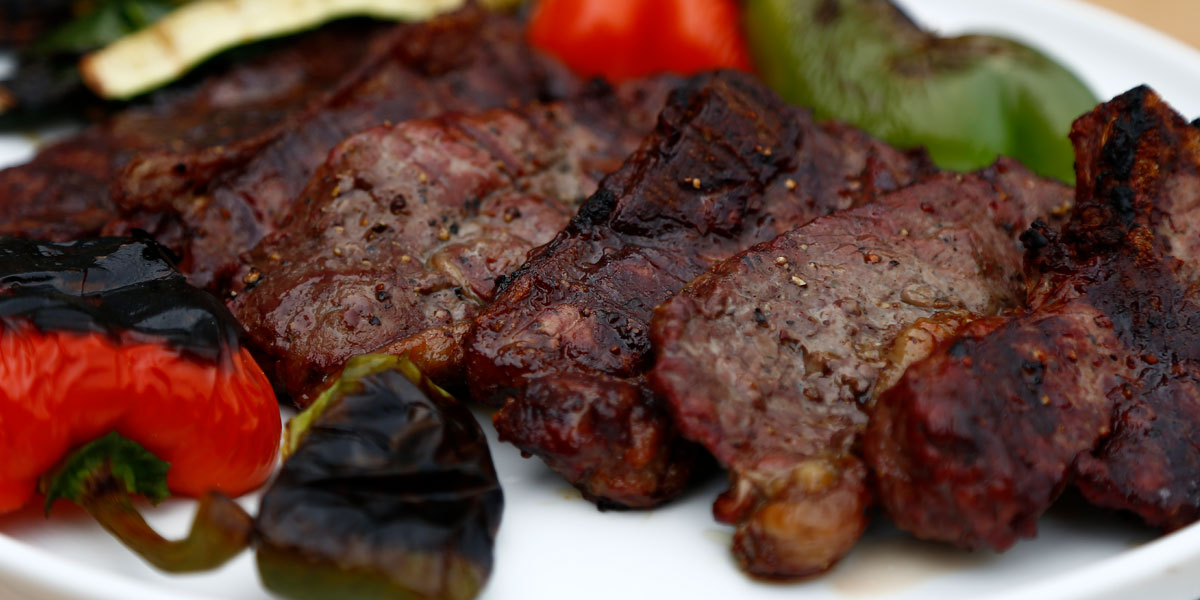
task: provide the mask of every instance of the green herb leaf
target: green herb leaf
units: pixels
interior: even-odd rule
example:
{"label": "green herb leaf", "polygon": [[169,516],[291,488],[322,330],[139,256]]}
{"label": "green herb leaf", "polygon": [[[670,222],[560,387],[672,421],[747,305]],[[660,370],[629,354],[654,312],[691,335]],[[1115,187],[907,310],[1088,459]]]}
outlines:
{"label": "green herb leaf", "polygon": [[180,2],[176,0],[101,0],[93,10],[78,17],[47,34],[34,45],[34,52],[42,54],[81,54],[107,45],[129,34],[152,24],[174,9]]}

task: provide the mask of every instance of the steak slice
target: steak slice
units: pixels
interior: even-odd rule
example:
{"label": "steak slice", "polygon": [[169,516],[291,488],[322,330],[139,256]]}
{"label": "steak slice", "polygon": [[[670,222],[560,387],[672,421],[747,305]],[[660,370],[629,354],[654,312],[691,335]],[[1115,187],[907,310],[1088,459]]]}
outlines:
{"label": "steak slice", "polygon": [[336,146],[299,198],[303,199],[287,222],[246,257],[230,305],[258,349],[275,360],[274,373],[301,406],[309,404],[323,381],[354,355],[378,351],[407,354],[442,385],[461,386],[461,342],[474,315],[491,300],[497,279],[519,267],[530,249],[545,242],[566,225],[582,201],[595,191],[599,179],[616,168],[653,127],[673,80],[663,79],[627,84],[615,91],[602,85],[567,103],[535,104],[514,110],[496,109],[477,115],[453,115],[377,127],[353,136]]}
{"label": "steak slice", "polygon": [[808,111],[789,106],[750,75],[726,72],[698,77],[672,96],[655,131],[618,171],[606,178],[564,231],[532,253],[528,262],[504,283],[494,302],[481,313],[467,341],[466,360],[469,389],[477,400],[505,403],[494,419],[502,439],[540,457],[595,501],[617,506],[644,507],[659,504],[681,492],[699,450],[678,437],[664,405],[647,387],[644,375],[650,366],[649,322],[654,308],[715,262],[823,214],[874,199],[879,192],[895,189],[932,170],[923,154],[901,153],[845,125],[814,123]]}
{"label": "steak slice", "polygon": [[888,376],[975,315],[992,315],[1021,306],[1026,291],[1021,274],[1022,250],[1017,237],[1038,216],[1067,211],[1072,197],[1070,187],[1038,178],[1013,161],[1004,160],[977,175],[940,175],[891,194],[876,202],[823,217],[719,263],[657,309],[650,334],[658,357],[650,381],[670,405],[683,436],[703,444],[730,471],[731,487],[714,505],[717,519],[737,526],[733,550],[745,570],[764,577],[799,577],[824,571],[852,547],[866,527],[865,507],[871,502],[866,469],[855,452],[875,395],[889,384]]}
{"label": "steak slice", "polygon": [[385,29],[357,22],[331,26],[297,38],[264,56],[237,64],[190,87],[158,93],[147,105],[129,108],[76,135],[46,147],[28,163],[0,171],[0,234],[62,241],[97,235],[103,226],[116,216],[109,189],[119,170],[139,151],[169,148],[179,152],[197,152],[214,148],[231,148],[275,131],[287,116],[345,76],[345,65],[356,63],[366,55],[370,40]]}
{"label": "steak slice", "polygon": [[1133,511],[1150,524],[1173,530],[1200,517],[1200,396],[1196,387],[1200,366],[1200,305],[1197,296],[1200,220],[1200,135],[1148,89],[1138,87],[1076,121],[1072,133],[1077,155],[1077,202],[1069,222],[1059,233],[1038,222],[1025,236],[1028,270],[1033,278],[1028,310],[1020,315],[978,320],[927,358],[911,366],[897,384],[879,398],[865,441],[865,457],[875,472],[881,501],[897,524],[920,537],[950,542],[965,547],[1009,548],[1018,537],[1034,536],[1037,519],[1072,480],[1094,504]]}
{"label": "steak slice", "polygon": [[329,92],[293,114],[269,135],[236,145],[193,152],[158,151],[140,154],[127,165],[114,195],[122,210],[141,215],[126,224],[150,227],[162,216],[183,235],[167,238],[183,255],[181,266],[194,284],[221,288],[237,266],[237,257],[275,229],[334,145],[350,135],[376,125],[456,111],[471,111],[564,97],[576,82],[561,66],[531,49],[523,40],[523,28],[516,19],[473,8],[419,24],[397,26],[369,59],[354,68]]}

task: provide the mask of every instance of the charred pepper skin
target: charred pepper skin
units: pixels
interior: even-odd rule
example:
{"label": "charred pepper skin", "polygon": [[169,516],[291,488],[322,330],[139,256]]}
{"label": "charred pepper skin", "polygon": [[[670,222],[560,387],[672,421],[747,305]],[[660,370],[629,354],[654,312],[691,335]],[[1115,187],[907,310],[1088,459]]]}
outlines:
{"label": "charred pepper skin", "polygon": [[836,119],[857,126],[899,147],[925,146],[937,165],[964,172],[988,166],[1000,155],[1015,158],[1039,174],[1074,182],[1073,153],[1067,135],[1074,120],[1094,107],[1098,99],[1075,75],[1036,50],[1005,38],[977,35],[943,38],[923,30],[889,0],[744,0],[743,15],[748,39],[760,76],[791,103],[812,107],[817,117]]}
{"label": "charred pepper skin", "polygon": [[[433,386],[402,359],[371,354],[351,361],[325,407],[297,437],[301,440],[262,499],[257,522],[257,561],[262,582],[271,591],[292,598],[385,598],[462,600],[476,596],[493,567],[493,546],[503,507],[503,497],[482,429],[467,408]],[[364,360],[373,363],[364,370]],[[415,386],[410,377],[423,383]]]}
{"label": "charred pepper skin", "polygon": [[0,237],[0,453],[9,458],[0,463],[0,513],[19,509],[33,496],[38,478],[71,450],[115,430],[171,464],[166,483],[173,493],[197,497],[213,489],[236,496],[263,484],[275,464],[281,423],[271,386],[248,352],[238,344],[239,325],[215,297],[187,285],[168,250],[149,239],[108,238],[60,244]]}

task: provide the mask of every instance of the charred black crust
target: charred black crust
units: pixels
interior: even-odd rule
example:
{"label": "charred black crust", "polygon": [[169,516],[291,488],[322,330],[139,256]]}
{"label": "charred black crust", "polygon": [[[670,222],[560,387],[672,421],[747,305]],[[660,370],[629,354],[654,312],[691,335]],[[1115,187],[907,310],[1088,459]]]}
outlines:
{"label": "charred black crust", "polygon": [[1129,91],[1116,100],[1122,107],[1120,116],[1113,122],[1111,132],[1101,152],[1102,166],[1105,170],[1100,178],[1115,181],[1125,181],[1131,177],[1140,138],[1151,125],[1151,118],[1145,109],[1145,102],[1149,90],[1145,85]]}
{"label": "charred black crust", "polygon": [[1126,93],[1118,99],[1123,109],[1112,123],[1111,132],[1101,151],[1101,170],[1097,192],[1107,191],[1110,208],[1123,225],[1128,225],[1136,218],[1135,194],[1133,189],[1127,184],[1134,175],[1133,171],[1141,139],[1154,125],[1154,118],[1145,107],[1150,89],[1143,85]]}
{"label": "charred black crust", "polygon": [[597,225],[604,223],[610,218],[617,203],[617,197],[611,190],[602,187],[585,202],[571,222],[571,228],[579,230],[585,230]]}
{"label": "charred black crust", "polygon": [[1029,229],[1024,232],[1019,236],[1019,240],[1023,245],[1025,249],[1032,252],[1036,252],[1047,246],[1053,233],[1047,224],[1039,218],[1032,223]]}
{"label": "charred black crust", "polygon": [[198,358],[214,361],[237,348],[241,327],[221,302],[210,294],[189,285],[175,266],[176,255],[144,234],[131,238],[101,238],[62,243],[0,237],[0,321],[22,321],[31,323],[41,331],[65,330],[92,333],[102,333],[118,337],[129,334],[165,343]]}

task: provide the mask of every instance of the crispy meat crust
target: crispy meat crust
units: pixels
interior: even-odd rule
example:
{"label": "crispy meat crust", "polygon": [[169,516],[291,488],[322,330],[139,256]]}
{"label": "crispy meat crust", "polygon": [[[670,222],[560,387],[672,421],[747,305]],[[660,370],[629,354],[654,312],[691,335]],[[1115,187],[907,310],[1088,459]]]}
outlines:
{"label": "crispy meat crust", "polygon": [[658,356],[650,381],[669,402],[683,435],[707,447],[731,472],[731,488],[717,501],[714,511],[719,520],[738,525],[733,550],[746,570],[765,577],[799,577],[825,571],[857,541],[868,523],[864,511],[870,500],[866,469],[857,456],[856,441],[867,425],[869,406],[894,375],[976,315],[993,315],[1023,304],[1022,248],[1016,237],[1036,218],[1070,206],[1070,188],[1041,179],[1007,159],[979,175],[941,175],[886,196],[877,202],[823,217],[723,261],[657,309],[651,335]]}
{"label": "crispy meat crust", "polygon": [[562,103],[528,105],[516,110],[496,109],[476,115],[452,115],[374,128],[340,142],[300,196],[301,208],[243,259],[230,304],[257,348],[274,362],[274,373],[301,406],[309,404],[323,380],[356,354],[381,351],[408,355],[442,385],[462,388],[461,343],[471,319],[492,299],[497,279],[521,266],[529,249],[546,242],[567,224],[581,202],[594,192],[600,179],[619,164],[649,132],[675,80],[669,78],[625,84],[615,91],[601,84],[578,98]]}
{"label": "crispy meat crust", "polygon": [[699,77],[677,93],[661,115],[658,128],[582,207],[569,226],[548,244],[532,252],[530,260],[508,280],[494,303],[482,312],[468,340],[466,356],[468,378],[474,398],[504,405],[493,419],[503,439],[544,460],[590,497],[609,505],[647,507],[666,501],[681,492],[699,452],[678,436],[662,402],[645,388],[644,375],[650,366],[649,323],[653,309],[718,260],[828,212],[864,202],[911,181],[931,168],[923,156],[898,152],[856,130],[838,124],[815,124],[807,112],[787,105],[751,76],[733,72]]}
{"label": "crispy meat crust", "polygon": [[398,26],[374,46],[371,57],[350,69],[337,85],[267,133],[229,145],[182,152],[164,150],[140,154],[126,166],[114,193],[120,209],[133,216],[125,226],[142,226],[160,233],[164,222],[181,233],[166,240],[183,254],[181,266],[195,284],[222,289],[237,267],[237,258],[277,228],[333,146],[352,134],[379,124],[460,111],[471,111],[566,97],[577,83],[560,65],[534,51],[524,42],[521,25],[514,19],[473,8],[418,24]]}
{"label": "crispy meat crust", "polygon": [[[61,241],[94,236],[117,214],[110,197],[110,187],[121,169],[137,152],[164,149],[180,152],[201,152],[208,148],[233,147],[276,130],[288,115],[344,77],[345,65],[356,63],[366,55],[369,40],[384,29],[356,23],[330,27],[308,34],[262,58],[237,64],[226,72],[208,78],[190,88],[159,93],[146,105],[122,111],[105,122],[45,148],[28,163],[0,171],[0,234]],[[165,228],[147,220],[143,225],[166,235]]]}
{"label": "crispy meat crust", "polygon": [[1151,91],[1139,87],[1078,120],[1072,133],[1077,155],[1077,203],[1070,220],[1060,233],[1039,222],[1025,236],[1032,284],[1028,312],[1014,317],[979,320],[913,367],[878,401],[865,441],[866,458],[875,472],[881,501],[897,524],[921,537],[972,547],[1006,548],[1036,531],[1036,520],[1071,482],[1098,505],[1134,511],[1150,524],[1170,529],[1193,522],[1200,513],[1200,491],[1195,474],[1200,467],[1200,397],[1197,393],[1200,347],[1195,342],[1200,321],[1196,295],[1200,218],[1200,132],[1189,126]]}

